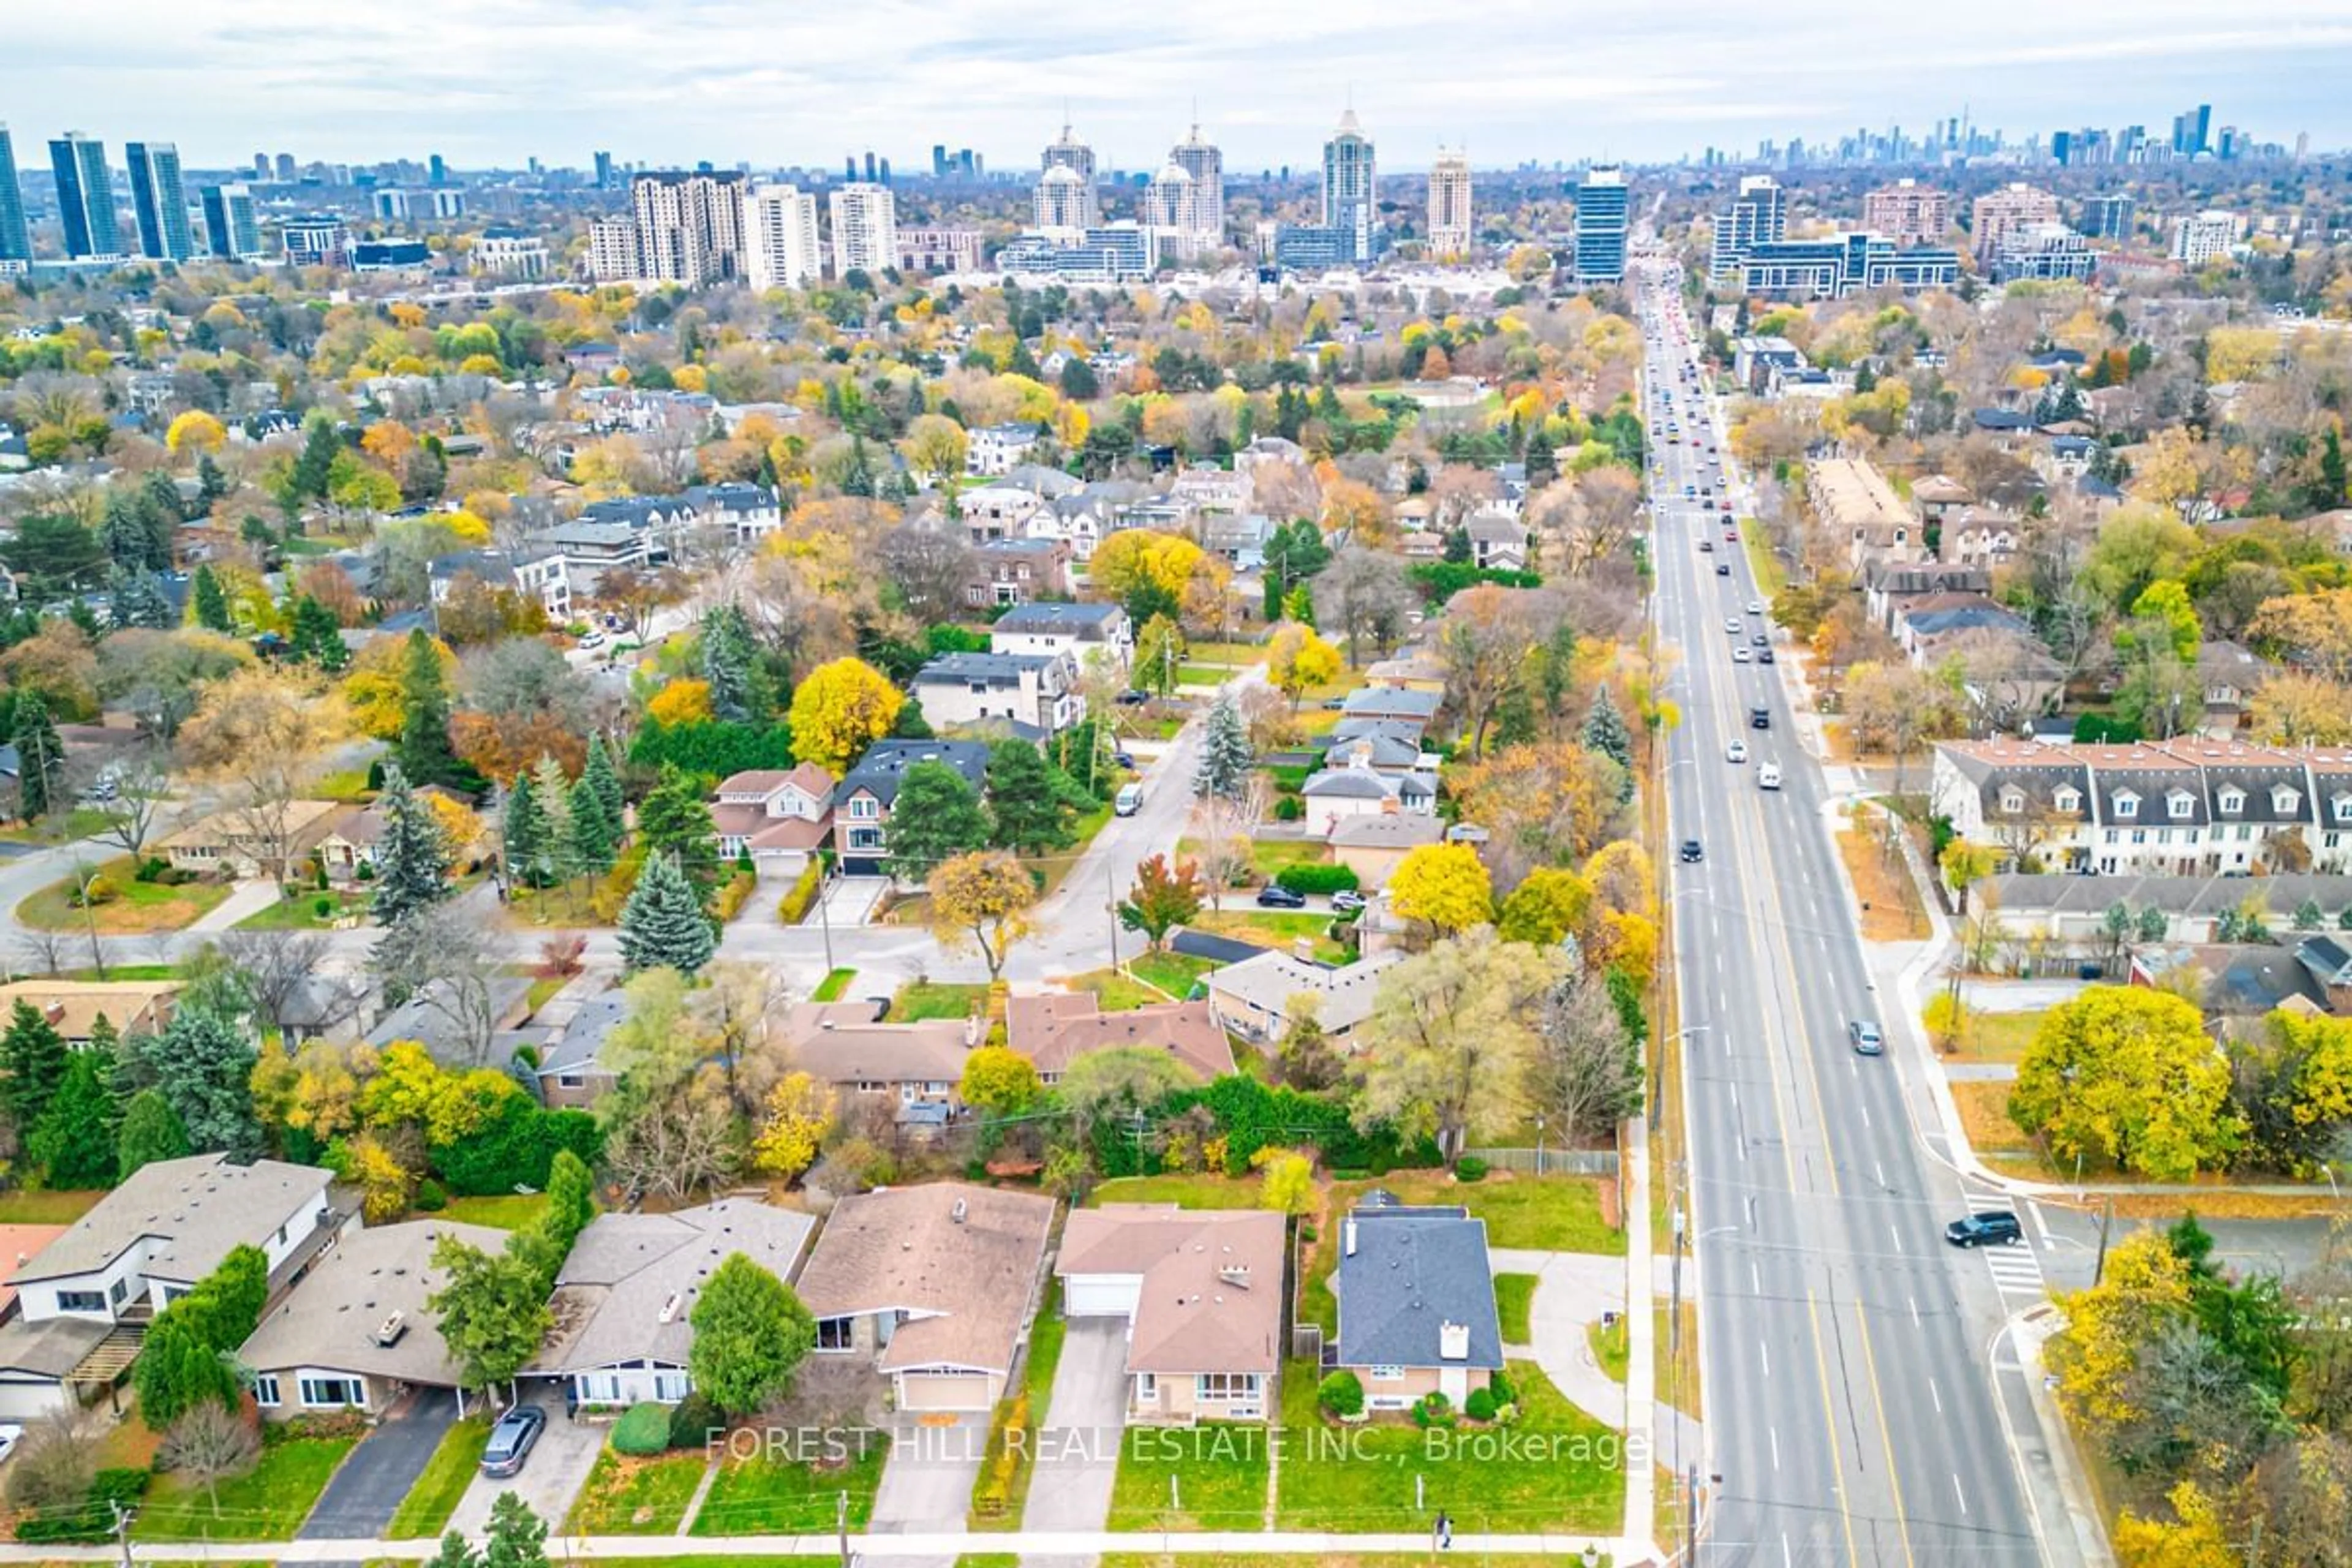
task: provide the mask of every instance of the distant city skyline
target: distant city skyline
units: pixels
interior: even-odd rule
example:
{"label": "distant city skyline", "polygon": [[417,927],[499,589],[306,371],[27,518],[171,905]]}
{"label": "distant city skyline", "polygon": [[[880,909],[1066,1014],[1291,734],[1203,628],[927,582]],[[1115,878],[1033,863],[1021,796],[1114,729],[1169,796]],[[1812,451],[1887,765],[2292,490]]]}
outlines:
{"label": "distant city skyline", "polygon": [[986,0],[946,9],[881,0],[845,29],[828,14],[778,12],[746,0],[677,0],[657,7],[581,6],[569,0],[425,0],[330,16],[288,0],[256,0],[225,16],[161,0],[112,0],[104,8],[38,7],[11,21],[12,75],[0,113],[23,137],[81,128],[110,142],[175,141],[189,169],[248,168],[257,151],[358,163],[439,153],[458,167],[587,166],[594,148],[635,164],[827,168],[870,146],[920,172],[935,142],[980,152],[992,172],[1029,168],[1068,110],[1106,168],[1149,174],[1197,118],[1235,178],[1276,167],[1311,171],[1339,111],[1351,102],[1389,171],[1425,171],[1442,145],[1465,147],[1474,167],[1695,158],[1707,146],[1750,152],[1758,141],[1825,142],[1860,130],[1922,134],[1936,118],[1961,113],[2015,140],[2086,125],[2165,127],[2184,104],[2211,102],[2216,121],[2291,147],[2303,132],[2319,152],[2352,145],[2352,22],[2337,0],[2280,0],[2222,13],[2188,0],[2098,0],[2063,15],[2007,0],[1958,13],[1911,15],[1843,0],[1794,0],[1768,13],[1706,0],[1653,15],[1563,17],[1556,7],[1514,0],[1433,19],[1313,5],[1273,9],[1233,0],[1175,0],[1135,24],[1043,25],[1033,9]]}

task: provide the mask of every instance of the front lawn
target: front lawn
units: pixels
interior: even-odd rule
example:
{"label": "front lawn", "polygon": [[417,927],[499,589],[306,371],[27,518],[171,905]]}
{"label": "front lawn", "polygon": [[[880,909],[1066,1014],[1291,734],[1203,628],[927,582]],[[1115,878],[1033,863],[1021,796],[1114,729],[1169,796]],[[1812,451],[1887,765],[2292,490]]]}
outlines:
{"label": "front lawn", "polygon": [[477,1415],[459,1420],[449,1428],[428,1464],[395,1513],[386,1532],[387,1539],[435,1538],[440,1535],[476,1473],[488,1441],[490,1425],[488,1416]]}
{"label": "front lawn", "polygon": [[367,784],[369,769],[364,766],[331,772],[321,776],[308,793],[314,798],[351,802],[362,802],[373,798],[373,793]]}
{"label": "front lawn", "polygon": [[1386,1189],[1409,1205],[1462,1205],[1486,1223],[1490,1247],[1624,1255],[1623,1232],[1606,1224],[1601,1206],[1601,1179],[1570,1175],[1542,1177],[1495,1171],[1477,1183],[1461,1183],[1438,1171],[1402,1171],[1347,1189],[1349,1201],[1375,1186]]}
{"label": "front lawn", "polygon": [[1994,1063],[2020,1063],[2037,1034],[2044,1015],[2035,1011],[1985,1012],[1964,1006],[1960,1032],[1955,1049],[1948,1053],[1938,1051],[1945,1060]]}
{"label": "front lawn", "polygon": [[0,1224],[43,1224],[69,1225],[79,1219],[106,1195],[106,1190],[33,1190],[20,1188],[0,1193]]}
{"label": "front lawn", "polygon": [[[94,922],[98,934],[140,934],[182,930],[226,899],[233,888],[229,882],[204,880],[173,886],[135,880],[135,863],[128,857],[117,857],[91,868],[114,887],[116,895],[96,906]],[[92,915],[72,901],[81,879],[79,875],[62,879],[28,896],[16,909],[19,922],[37,929],[83,932],[93,923]]]}
{"label": "front lawn", "polygon": [[857,973],[853,968],[836,967],[830,970],[812,993],[812,1000],[820,1003],[836,1002],[844,995]]}
{"label": "front lawn", "polygon": [[1106,969],[1095,971],[1076,977],[1069,983],[1074,989],[1093,993],[1104,1012],[1127,1011],[1167,1001],[1158,989],[1123,973]]}
{"label": "front lawn", "polygon": [[1269,1474],[1269,1430],[1259,1425],[1213,1423],[1187,1427],[1133,1427],[1123,1433],[1108,1524],[1110,1530],[1246,1531],[1263,1529]]}
{"label": "front lawn", "polygon": [[2015,1084],[2008,1081],[1955,1080],[1948,1084],[1969,1146],[1980,1154],[1990,1152],[2033,1154],[2038,1151],[2031,1137],[2012,1120],[2008,1107]]}
{"label": "front lawn", "polygon": [[1289,952],[1297,940],[1303,937],[1312,941],[1312,956],[1326,963],[1341,963],[1347,962],[1347,949],[1327,934],[1336,917],[1327,912],[1291,910],[1265,910],[1248,907],[1244,906],[1219,911],[1203,910],[1190,922],[1192,928]]}
{"label": "front lawn", "polygon": [[439,1215],[443,1219],[509,1230],[520,1230],[536,1223],[546,1208],[549,1200],[543,1193],[505,1194],[478,1196],[452,1196]]}
{"label": "front lawn", "polygon": [[282,899],[237,922],[236,929],[254,931],[321,931],[338,929],[343,921],[365,922],[373,896],[365,891],[323,891],[306,887],[295,899]]}
{"label": "front lawn", "polygon": [[1258,1178],[1198,1173],[1116,1178],[1100,1183],[1090,1191],[1086,1206],[1099,1207],[1108,1204],[1173,1204],[1190,1209],[1243,1209],[1257,1207],[1261,1184]]}
{"label": "front lawn", "polygon": [[891,1022],[910,1022],[945,1018],[961,1020],[986,1006],[987,986],[981,984],[964,984],[910,980],[897,993],[887,1016]]}
{"label": "front lawn", "polygon": [[358,1441],[357,1436],[302,1436],[274,1426],[265,1430],[263,1453],[254,1468],[240,1477],[222,1481],[215,1492],[172,1474],[157,1478],[140,1508],[131,1534],[135,1541],[291,1541],[337,1468]]}
{"label": "front lawn", "polygon": [[[1461,1532],[1527,1532],[1549,1529],[1608,1533],[1620,1522],[1622,1507],[1622,1451],[1619,1436],[1568,1403],[1530,1362],[1513,1361],[1507,1369],[1517,1394],[1522,1418],[1509,1428],[1463,1426],[1424,1432],[1399,1416],[1384,1416],[1353,1429],[1326,1423],[1316,1405],[1316,1369],[1295,1362],[1286,1368],[1281,1407],[1286,1443],[1279,1475],[1278,1529],[1426,1531],[1435,1513],[1445,1511]],[[1425,1510],[1413,1508],[1415,1475],[1426,1477]]]}
{"label": "front lawn", "polygon": [[1218,966],[1213,960],[1168,952],[1154,952],[1147,951],[1129,963],[1128,969],[1135,978],[1154,986],[1174,999],[1182,1000],[1189,997],[1196,982]]}
{"label": "front lawn", "polygon": [[1531,1343],[1531,1308],[1533,1296],[1538,1282],[1537,1275],[1519,1273],[1496,1273],[1493,1279],[1502,1339],[1507,1344],[1524,1345]]}
{"label": "front lawn", "polygon": [[75,806],[61,816],[53,814],[28,823],[18,822],[0,831],[0,841],[33,845],[55,845],[95,837],[106,830],[110,820],[105,813],[93,808]]}
{"label": "front lawn", "polygon": [[1622,1384],[1625,1380],[1630,1353],[1629,1332],[1626,1320],[1621,1313],[1613,1325],[1605,1327],[1598,1322],[1588,1324],[1586,1328],[1588,1342],[1599,1368],[1613,1381]]}
{"label": "front lawn", "polygon": [[1044,876],[1039,898],[1049,896],[1060,887],[1095,838],[1113,818],[1113,804],[1108,799],[1096,806],[1071,818],[1072,842],[1066,847],[1051,851],[1043,857],[1030,858],[1027,861]]}
{"label": "front lawn", "polygon": [[685,1511],[701,1480],[708,1461],[700,1452],[641,1458],[620,1456],[608,1447],[601,1452],[572,1510],[565,1527],[567,1533],[590,1535],[675,1534],[684,1521]]}
{"label": "front lawn", "polygon": [[843,1434],[844,1442],[861,1450],[843,1462],[824,1468],[784,1458],[725,1460],[688,1532],[699,1536],[804,1533],[832,1531],[836,1520],[836,1494],[849,1493],[848,1526],[859,1530],[870,1521],[874,1499],[888,1453],[889,1433],[876,1428]]}

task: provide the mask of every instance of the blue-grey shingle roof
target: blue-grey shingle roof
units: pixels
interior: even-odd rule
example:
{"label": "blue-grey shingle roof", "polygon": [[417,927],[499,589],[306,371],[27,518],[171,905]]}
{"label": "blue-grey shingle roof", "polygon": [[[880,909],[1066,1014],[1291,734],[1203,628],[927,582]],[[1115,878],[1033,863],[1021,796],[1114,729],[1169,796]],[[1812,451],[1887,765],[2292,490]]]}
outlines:
{"label": "blue-grey shingle roof", "polygon": [[[1458,1208],[1366,1205],[1354,1209],[1341,1224],[1341,1254],[1334,1284],[1339,1301],[1339,1362],[1344,1365],[1425,1367],[1450,1364],[1500,1370],[1504,1363],[1485,1224]],[[1440,1359],[1440,1328],[1446,1323],[1463,1324],[1468,1331],[1467,1355],[1455,1361]]]}
{"label": "blue-grey shingle roof", "polygon": [[589,1071],[594,1068],[603,1045],[614,1027],[626,1016],[627,1004],[625,993],[615,990],[598,994],[583,1001],[558,1036],[544,1050],[538,1071],[541,1077]]}
{"label": "blue-grey shingle roof", "polygon": [[870,793],[886,809],[893,803],[906,770],[927,760],[944,763],[961,774],[976,790],[984,788],[990,747],[981,742],[938,740],[885,740],[871,746],[842,781],[835,798],[845,800],[861,790]]}

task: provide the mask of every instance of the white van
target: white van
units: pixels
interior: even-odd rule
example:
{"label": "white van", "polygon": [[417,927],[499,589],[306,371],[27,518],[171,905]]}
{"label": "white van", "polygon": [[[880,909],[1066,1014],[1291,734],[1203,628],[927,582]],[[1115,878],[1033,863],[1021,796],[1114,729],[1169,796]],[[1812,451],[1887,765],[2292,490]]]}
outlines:
{"label": "white van", "polygon": [[1778,791],[1781,786],[1781,774],[1777,763],[1761,763],[1757,773],[1759,789]]}
{"label": "white van", "polygon": [[1119,816],[1131,816],[1139,811],[1143,799],[1143,791],[1140,783],[1129,783],[1121,786],[1114,798],[1114,813]]}

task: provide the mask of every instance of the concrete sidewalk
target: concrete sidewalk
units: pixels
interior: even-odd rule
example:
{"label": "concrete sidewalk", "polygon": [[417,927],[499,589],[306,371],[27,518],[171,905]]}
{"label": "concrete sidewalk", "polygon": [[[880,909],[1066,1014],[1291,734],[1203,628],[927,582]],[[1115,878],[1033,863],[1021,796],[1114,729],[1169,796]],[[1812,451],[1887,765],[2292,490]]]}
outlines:
{"label": "concrete sidewalk", "polygon": [[[851,1532],[845,1542],[853,1559],[955,1558],[966,1554],[1089,1557],[1105,1553],[1191,1555],[1254,1560],[1275,1554],[1307,1556],[1428,1555],[1432,1542],[1426,1531],[1350,1534],[1322,1532],[958,1532],[893,1535]],[[550,1536],[547,1545],[551,1561],[645,1560],[657,1548],[661,1560],[794,1556],[839,1562],[843,1539],[828,1534],[733,1537]],[[131,1561],[148,1563],[276,1563],[319,1565],[378,1561],[425,1562],[440,1552],[439,1540],[322,1540],[205,1543],[140,1542],[130,1545]],[[1589,1550],[1622,1565],[1642,1560],[1652,1545],[1618,1537],[1537,1533],[1454,1534],[1453,1555],[1541,1555],[1580,1560]],[[0,1544],[0,1563],[117,1563],[122,1559],[119,1547]]]}

